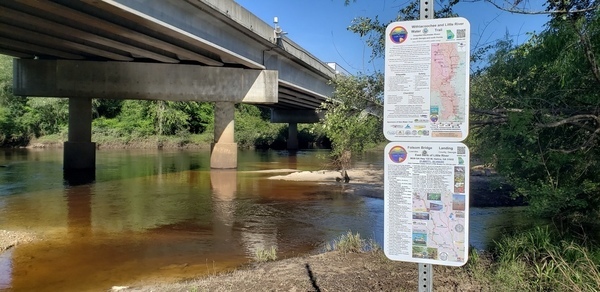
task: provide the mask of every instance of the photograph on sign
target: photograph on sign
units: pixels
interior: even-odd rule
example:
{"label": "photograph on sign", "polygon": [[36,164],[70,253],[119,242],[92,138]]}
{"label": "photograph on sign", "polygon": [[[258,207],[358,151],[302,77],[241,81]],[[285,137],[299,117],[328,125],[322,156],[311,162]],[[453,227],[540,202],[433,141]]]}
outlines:
{"label": "photograph on sign", "polygon": [[461,266],[465,264],[468,256],[469,206],[469,149],[464,144],[455,142],[391,142],[385,148],[384,157],[384,253],[392,260],[453,266]]}
{"label": "photograph on sign", "polygon": [[468,135],[469,95],[470,26],[468,20],[461,18],[443,18],[436,19],[394,22],[386,28],[385,61],[384,113],[384,136],[391,141],[463,141]]}

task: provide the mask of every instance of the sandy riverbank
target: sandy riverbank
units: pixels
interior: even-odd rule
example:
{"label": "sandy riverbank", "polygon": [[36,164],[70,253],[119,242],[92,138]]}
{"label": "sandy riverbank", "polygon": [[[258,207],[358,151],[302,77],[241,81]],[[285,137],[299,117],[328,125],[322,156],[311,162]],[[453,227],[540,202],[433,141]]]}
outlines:
{"label": "sandy riverbank", "polygon": [[0,230],[0,253],[13,247],[19,244],[24,243],[32,242],[39,239],[39,238],[36,234],[29,232],[22,231],[18,231]]}
{"label": "sandy riverbank", "polygon": [[[115,286],[113,290],[128,291],[237,291],[241,292],[268,291],[418,291],[418,263],[395,262],[388,260],[381,251],[357,253],[342,253],[338,251],[333,251],[322,254],[290,258],[266,263],[254,264],[232,272],[175,283],[148,283],[136,286],[126,287]],[[468,267],[456,267],[434,266],[433,286],[435,291],[493,291],[489,284],[475,279]]]}

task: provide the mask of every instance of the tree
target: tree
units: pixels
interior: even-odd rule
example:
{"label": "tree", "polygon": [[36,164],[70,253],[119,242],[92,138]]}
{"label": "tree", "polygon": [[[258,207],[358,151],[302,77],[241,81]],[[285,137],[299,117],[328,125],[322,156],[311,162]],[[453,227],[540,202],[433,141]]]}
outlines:
{"label": "tree", "polygon": [[323,130],[332,143],[331,155],[335,165],[341,169],[344,177],[346,177],[346,171],[350,166],[352,153],[362,152],[367,145],[383,141],[381,111],[383,88],[383,74],[378,74],[370,75],[348,76],[338,75],[332,82],[335,88],[333,96],[326,102],[322,104],[321,109],[325,111],[325,117],[322,121]]}
{"label": "tree", "polygon": [[[365,17],[358,17],[352,20],[351,24],[347,29],[355,33],[356,33],[362,37],[366,37],[366,45],[371,48],[372,52],[371,56],[373,59],[384,57],[385,51],[385,31],[390,22],[401,21],[416,20],[420,18],[420,0],[413,0],[399,10],[396,18],[383,23],[376,15],[375,18]],[[453,17],[457,16],[453,11],[454,6],[458,4],[459,0],[448,0],[447,2],[442,4],[439,8],[435,10],[434,17],[439,18]],[[349,5],[351,0],[345,0],[345,5]],[[357,0],[352,1],[356,2]]]}
{"label": "tree", "polygon": [[24,140],[28,139],[27,135],[23,135],[24,127],[20,124],[19,120],[25,112],[26,104],[26,99],[15,97],[12,93],[12,58],[8,56],[0,55],[0,146],[15,146],[24,143]]}
{"label": "tree", "polygon": [[[598,63],[600,40],[599,5],[593,0],[550,0],[544,3],[522,0],[515,1],[497,0],[473,0],[464,2],[485,1],[500,9],[516,13],[533,14],[544,13],[550,15],[548,25],[542,33],[532,36],[528,43],[516,46],[508,39],[499,41],[493,51],[484,50],[472,55],[480,58],[488,52],[492,52],[486,67],[474,73],[471,79],[471,148],[489,162],[516,187],[517,194],[524,195],[537,214],[547,217],[566,219],[577,222],[597,219],[600,214],[600,151],[598,145],[600,141],[600,70]],[[373,49],[373,58],[383,56],[385,23],[367,18],[357,18],[349,29],[367,38],[367,44]],[[395,20],[416,19],[419,1],[413,1],[399,11],[399,15]],[[453,16],[452,7],[459,1],[448,1],[435,17]],[[535,5],[542,5],[538,10]]]}
{"label": "tree", "polygon": [[[555,14],[549,23],[547,29],[524,44],[516,47],[505,41],[499,42],[499,48],[490,60],[489,67],[472,78],[472,123],[477,152],[493,163],[497,170],[515,186],[518,194],[523,195],[539,215],[577,222],[597,219],[600,214],[600,150],[598,146],[600,139],[600,69],[597,62],[600,51],[600,22],[598,10]],[[583,6],[570,6],[566,11],[573,9],[581,10]]]}

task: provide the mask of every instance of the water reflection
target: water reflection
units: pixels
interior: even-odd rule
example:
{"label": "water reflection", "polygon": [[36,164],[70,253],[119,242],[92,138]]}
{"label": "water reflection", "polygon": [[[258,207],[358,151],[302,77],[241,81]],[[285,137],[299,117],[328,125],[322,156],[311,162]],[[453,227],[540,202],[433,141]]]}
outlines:
{"label": "water reflection", "polygon": [[94,182],[96,178],[96,173],[95,169],[85,169],[81,170],[63,170],[63,176],[66,186],[75,186],[89,184]]}
{"label": "water reflection", "polygon": [[511,207],[483,208],[471,207],[470,210],[470,244],[477,249],[482,250],[492,248],[494,240],[497,240],[508,233],[520,230],[525,227],[540,222],[534,222],[533,218],[529,217],[526,212],[526,207]]}
{"label": "water reflection", "polygon": [[92,231],[92,205],[91,207],[92,199],[92,186],[88,184],[75,187],[67,187],[65,190],[65,194],[67,205],[67,233],[72,236],[89,236]]}
{"label": "water reflection", "polygon": [[[0,170],[0,229],[33,231],[41,234],[45,240],[29,244],[23,244],[0,255],[0,288],[24,291],[105,290],[114,285],[130,285],[145,279],[177,280],[230,269],[250,261],[257,250],[276,247],[280,257],[319,251],[325,243],[350,230],[382,243],[383,221],[383,200],[346,193],[344,185],[322,184],[268,180],[268,174],[251,171],[293,168],[312,170],[323,167],[318,153],[300,151],[291,156],[286,151],[240,152],[240,171],[207,169],[208,152],[166,151],[99,151],[95,182],[87,184],[62,184],[62,151],[40,153],[16,151],[10,155],[0,151],[0,165],[11,165]],[[490,242],[490,235],[502,231],[502,223],[515,221],[519,216],[517,209],[500,210],[471,208],[471,244],[481,249]],[[371,160],[363,161],[365,165],[380,165],[381,154]]]}
{"label": "water reflection", "polygon": [[13,272],[12,271],[12,258],[13,250],[9,250],[2,253],[0,253],[0,289],[6,289],[11,288],[12,276]]}

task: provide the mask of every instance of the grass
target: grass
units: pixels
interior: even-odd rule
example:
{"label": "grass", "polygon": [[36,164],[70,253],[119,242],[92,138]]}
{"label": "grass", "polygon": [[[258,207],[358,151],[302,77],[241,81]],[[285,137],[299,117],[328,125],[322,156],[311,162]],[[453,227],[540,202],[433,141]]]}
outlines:
{"label": "grass", "polygon": [[367,241],[361,237],[359,233],[354,234],[350,231],[346,232],[348,233],[342,235],[337,239],[333,240],[333,242],[327,244],[326,249],[328,251],[336,250],[345,253],[355,253],[362,252],[369,249],[369,243],[374,245],[374,241]]}
{"label": "grass", "polygon": [[272,246],[270,248],[266,249],[260,249],[256,250],[254,260],[258,262],[268,262],[277,260],[277,251],[276,247]]}
{"label": "grass", "polygon": [[508,290],[543,291],[598,291],[600,286],[600,272],[597,258],[598,252],[572,240],[564,239],[564,235],[551,230],[547,227],[536,227],[530,230],[506,237],[497,242],[494,253],[496,257],[490,277],[492,281]]}

